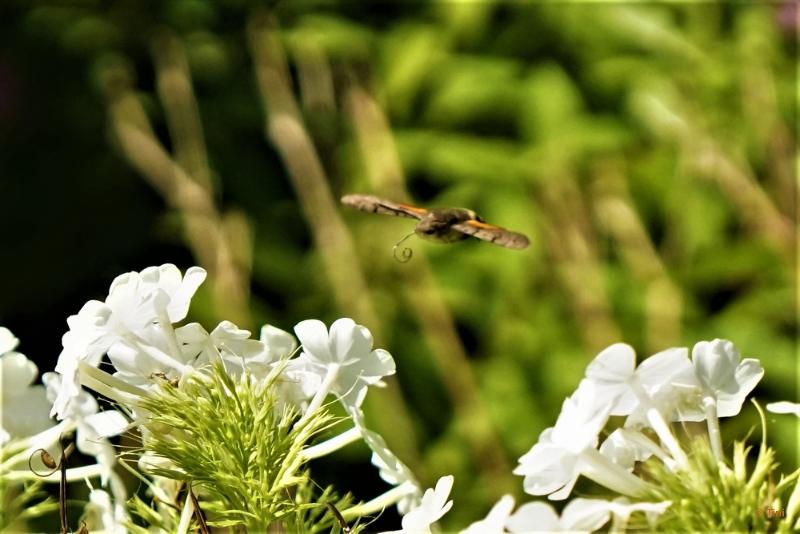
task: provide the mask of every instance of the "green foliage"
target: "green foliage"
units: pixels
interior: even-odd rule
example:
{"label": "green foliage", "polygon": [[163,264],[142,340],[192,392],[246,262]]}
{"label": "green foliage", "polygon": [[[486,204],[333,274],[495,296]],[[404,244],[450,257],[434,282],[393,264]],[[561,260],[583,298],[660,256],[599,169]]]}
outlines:
{"label": "green foliage", "polygon": [[[278,524],[293,531],[316,532],[332,526],[332,517],[323,517],[328,501],[338,507],[348,507],[350,498],[339,499],[330,488],[317,497],[301,451],[314,436],[332,425],[332,417],[321,411],[301,419],[293,407],[277,405],[275,391],[277,373],[260,384],[246,374],[238,379],[232,379],[220,364],[208,373],[191,376],[183,387],[177,388],[164,384],[159,393],[143,401],[143,408],[149,413],[143,445],[158,458],[149,472],[174,480],[182,481],[199,494],[202,509],[209,517],[208,524],[214,526],[241,525],[260,532]],[[147,513],[137,501],[135,508],[141,517]]]}
{"label": "green foliage", "polygon": [[11,484],[0,476],[0,496],[2,496],[2,508],[0,512],[0,531],[5,532],[16,531],[30,519],[39,517],[59,509],[59,504],[45,493],[42,482],[28,482],[23,485]]}
{"label": "green foliage", "polygon": [[[779,482],[775,481],[778,465],[775,459],[775,451],[766,445],[766,434],[760,445],[754,462],[749,458],[752,447],[741,441],[734,441],[732,466],[716,461],[707,442],[697,438],[691,449],[687,468],[678,472],[672,472],[659,462],[646,463],[644,468],[651,479],[658,482],[646,497],[651,500],[660,501],[668,500],[673,503],[657,521],[657,530],[669,532],[681,531],[764,532],[770,531],[789,532],[794,531],[797,511],[795,502],[800,495],[799,470],[788,476],[781,475]],[[766,422],[762,415],[762,426]]]}
{"label": "green foliage", "polygon": [[[611,342],[630,341],[641,355],[718,336],[732,339],[745,356],[760,357],[767,373],[756,394],[761,400],[797,400],[795,227],[796,223],[796,27],[781,22],[783,7],[775,3],[538,3],[448,2],[364,10],[349,2],[283,2],[272,11],[301,115],[326,174],[328,191],[303,191],[288,178],[288,164],[262,130],[265,121],[246,33],[256,2],[183,0],[135,3],[119,0],[102,4],[40,5],[7,18],[8,53],[20,56],[18,70],[31,92],[47,83],[47,92],[34,92],[0,166],[36,203],[35,212],[50,215],[31,221],[29,204],[7,206],[20,220],[3,227],[31,229],[6,246],[16,254],[8,287],[0,288],[9,309],[40,301],[43,310],[106,269],[113,273],[163,261],[202,262],[185,235],[185,214],[138,179],[107,122],[111,108],[102,71],[126,82],[165,147],[180,146],[152,73],[162,51],[152,43],[157,30],[171,30],[185,49],[218,206],[244,215],[253,239],[234,263],[251,290],[242,327],[256,328],[267,322],[288,329],[300,319],[350,316],[376,333],[376,343],[396,355],[401,393],[367,415],[374,420],[408,412],[410,424],[373,424],[428,485],[452,468],[456,504],[445,525],[461,526],[481,515],[505,491],[522,497],[521,480],[508,474],[515,461],[554,420],[564,396],[576,386],[590,357]],[[341,244],[315,238],[315,225],[297,198],[358,192],[395,196],[407,188],[418,205],[471,207],[488,221],[528,234],[532,246],[520,253],[473,241],[446,246],[411,241],[416,256],[408,265],[393,261],[390,246],[411,229],[408,221],[342,212],[357,253],[326,263],[324,252]],[[469,372],[490,418],[488,448],[502,455],[505,470],[483,465],[480,449],[466,450],[465,434],[484,427],[449,380]],[[796,463],[797,426],[780,423],[772,432],[781,464]],[[385,132],[354,111],[351,89],[366,92],[391,128]],[[205,322],[231,318],[209,293],[200,293],[192,313]],[[362,274],[368,288],[345,303],[337,291],[352,294],[355,287],[336,288],[336,271]],[[446,317],[430,327],[436,297],[443,300]],[[441,355],[467,354],[459,369]],[[731,434],[755,421],[731,421]],[[372,144],[389,135],[389,148]],[[369,301],[374,314],[354,305]],[[73,242],[87,243],[76,255]]]}

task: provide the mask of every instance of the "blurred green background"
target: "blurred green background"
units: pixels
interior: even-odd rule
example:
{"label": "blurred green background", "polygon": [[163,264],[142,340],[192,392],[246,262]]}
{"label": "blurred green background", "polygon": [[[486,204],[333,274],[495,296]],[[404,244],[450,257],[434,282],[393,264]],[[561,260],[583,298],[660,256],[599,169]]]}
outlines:
{"label": "blurred green background", "polygon": [[[590,358],[611,342],[628,341],[642,357],[662,349],[721,336],[732,340],[745,356],[760,357],[767,373],[755,393],[760,401],[797,400],[796,207],[797,11],[793,3],[688,4],[466,3],[307,2],[78,0],[70,2],[4,3],[0,10],[0,184],[3,265],[0,280],[0,322],[22,339],[20,348],[46,372],[55,364],[66,319],[90,298],[103,298],[114,275],[166,262],[206,267],[211,276],[193,303],[191,318],[210,328],[224,318],[255,331],[266,322],[288,330],[301,319],[352,316],[395,356],[398,371],[387,389],[370,393],[366,406],[370,423],[429,487],[441,474],[455,474],[454,507],[444,523],[455,528],[478,518],[506,491],[522,498],[522,479],[510,474],[517,460],[556,419],[563,399],[575,388]],[[393,260],[392,246],[414,223],[342,209],[337,197],[354,191],[422,205],[474,208],[485,220],[528,234],[532,246],[520,253],[473,240],[448,246],[408,240],[415,253],[409,264]],[[386,488],[369,465],[366,449],[354,446],[315,466],[319,479],[366,500]],[[769,424],[770,439],[787,471],[797,467],[798,425],[784,417]],[[722,428],[729,440],[743,436],[758,423],[751,405]],[[390,528],[397,518],[389,511],[374,527]]]}

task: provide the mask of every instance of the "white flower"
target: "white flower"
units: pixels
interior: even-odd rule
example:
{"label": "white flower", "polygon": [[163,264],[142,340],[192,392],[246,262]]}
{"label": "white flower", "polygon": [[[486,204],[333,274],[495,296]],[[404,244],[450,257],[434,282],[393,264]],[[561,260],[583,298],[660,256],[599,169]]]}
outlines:
{"label": "white flower", "polygon": [[223,321],[209,334],[197,323],[189,324],[176,330],[176,336],[188,358],[192,358],[197,354],[197,359],[193,365],[197,367],[214,362],[222,362],[226,370],[231,376],[238,377],[246,369],[258,379],[262,379],[269,373],[276,358],[263,341],[252,339],[250,331],[242,329],[230,321]]}
{"label": "white flower", "polygon": [[0,354],[4,354],[13,350],[18,346],[19,340],[12,334],[10,330],[4,327],[0,327]]}
{"label": "white flower", "polygon": [[105,304],[114,311],[114,320],[124,325],[122,330],[136,332],[159,320],[164,313],[171,324],[185,319],[191,298],[206,277],[206,271],[199,267],[190,267],[183,277],[177,267],[171,264],[165,264],[158,267],[148,267],[139,273],[131,272],[118,276],[112,283]]}
{"label": "white flower", "polygon": [[781,414],[793,414],[800,417],[800,404],[786,401],[779,401],[781,402],[770,403],[766,405],[766,409],[772,413]]}
{"label": "white flower", "polygon": [[229,375],[238,376],[246,369],[254,380],[260,381],[266,378],[277,366],[282,365],[281,378],[276,383],[281,401],[302,409],[304,401],[311,397],[319,389],[320,377],[310,371],[308,364],[289,359],[299,345],[294,337],[289,333],[270,325],[264,325],[260,332],[260,339],[251,339],[249,331],[238,328],[235,324],[229,321],[222,321],[209,335],[200,325],[193,323],[176,330],[176,334],[181,342],[185,344],[189,353],[199,353],[195,367],[221,359]]}
{"label": "white flower", "polygon": [[692,348],[692,361],[697,379],[706,394],[716,400],[717,417],[730,417],[738,414],[747,395],[753,390],[764,374],[764,370],[757,359],[748,358],[743,360],[731,341],[720,339],[716,339],[709,342],[705,341],[699,342]]}
{"label": "white flower", "polygon": [[599,432],[607,421],[611,407],[609,403],[596,402],[595,390],[592,382],[582,382],[581,387],[570,397],[565,400],[555,426],[543,431],[537,444],[527,453],[519,459],[519,466],[514,470],[514,474],[525,476],[524,483],[525,491],[534,495],[551,494],[552,499],[566,499],[580,474],[581,467],[579,460],[584,450],[593,449],[597,446]]}
{"label": "white flower", "polygon": [[608,399],[598,400],[594,382],[584,379],[573,395],[565,400],[556,425],[543,431],[537,444],[527,453],[520,458],[514,474],[525,476],[523,485],[526,492],[535,495],[548,495],[551,500],[565,499],[569,495],[579,476],[583,475],[623,495],[638,496],[647,488],[645,483],[597,451],[598,434],[607,421],[612,404]]}
{"label": "white flower", "polygon": [[92,489],[89,495],[89,501],[86,505],[84,518],[88,529],[93,532],[102,532],[106,534],[125,534],[128,532],[126,524],[130,519],[127,514],[124,504],[117,502],[112,504],[110,496],[106,491],[99,489]]}
{"label": "white flower", "polygon": [[54,371],[62,375],[61,387],[51,413],[63,418],[70,402],[80,393],[78,372],[81,361],[96,368],[107,351],[122,376],[132,377],[161,373],[183,374],[185,362],[171,325],[185,318],[191,297],[207,275],[199,266],[188,269],[184,277],[172,263],[158,267],[148,267],[140,273],[131,272],[118,276],[112,283],[105,302],[89,301],[78,313],[67,320],[70,329],[62,338],[63,348]]}
{"label": "white flower", "polygon": [[643,461],[650,457],[654,452],[653,448],[647,446],[648,438],[637,432],[629,429],[621,428],[611,433],[602,444],[600,448],[600,453],[608,457],[616,464],[621,466],[629,471],[633,470],[636,462]]}
{"label": "white flower", "polygon": [[[148,389],[156,386],[156,376],[168,379],[179,379],[188,373],[190,369],[199,364],[196,360],[198,350],[195,344],[200,329],[204,340],[210,337],[198,324],[191,324],[174,330],[169,326],[170,332],[166,334],[160,325],[154,325],[146,331],[141,331],[135,339],[123,338],[117,340],[107,350],[108,357],[116,370],[113,376],[129,384]],[[167,334],[175,340],[174,346],[167,340]]]}
{"label": "white flower", "polygon": [[[113,447],[107,438],[121,433],[127,428],[128,422],[123,415],[114,410],[99,412],[97,401],[87,392],[81,391],[72,401],[64,415],[64,420],[77,427],[76,444],[78,450],[85,454],[96,457],[98,463],[103,469],[101,475],[104,485],[110,476],[116,459],[116,455]],[[61,377],[57,373],[49,372],[42,375],[42,380],[47,388],[47,397],[52,400],[59,395],[61,387]]]}
{"label": "white flower", "polygon": [[23,438],[32,436],[54,425],[48,414],[50,407],[44,387],[40,385],[32,385],[38,373],[36,365],[22,354],[13,351],[18,342],[8,329],[0,327],[0,409],[0,446],[12,438]]}
{"label": "white flower", "polygon": [[665,501],[656,503],[648,502],[637,502],[631,503],[626,499],[621,497],[607,503],[608,509],[613,515],[614,518],[612,530],[622,532],[626,530],[628,521],[631,515],[635,512],[640,511],[645,513],[650,524],[659,516],[671,505],[671,501]]}
{"label": "white flower", "polygon": [[514,506],[514,498],[510,495],[505,495],[495,504],[484,519],[473,523],[466,529],[461,531],[461,534],[502,534],[506,532],[505,525],[509,518]]}
{"label": "white flower", "polygon": [[437,483],[435,489],[427,489],[423,495],[419,506],[404,515],[401,522],[402,530],[389,532],[383,534],[431,534],[431,525],[447,513],[453,505],[453,501],[448,499],[454,480],[452,474],[440,478]]}
{"label": "white flower", "polygon": [[395,373],[395,364],[390,354],[382,349],[372,350],[373,339],[369,331],[349,318],[336,320],[331,326],[329,332],[320,320],[305,320],[295,325],[295,332],[303,347],[303,351],[297,359],[297,364],[305,367],[305,371],[321,378],[320,388],[310,406],[312,410],[317,408],[329,391],[333,391],[345,406],[360,406],[366,394],[368,385],[383,385],[381,378]]}
{"label": "white flower", "polygon": [[506,522],[506,526],[511,533],[550,532],[590,532],[598,529],[608,522],[610,514],[607,501],[590,499],[577,498],[570,501],[564,508],[560,517],[549,503],[533,502],[522,505]]}
{"label": "white flower", "polygon": [[635,352],[629,345],[618,343],[605,349],[587,366],[586,378],[594,383],[601,401],[613,400],[614,404],[610,415],[628,415],[643,405],[647,408],[657,392],[672,387],[674,383],[685,384],[687,376],[692,376],[692,368],[688,358],[688,351],[684,348],[667,349],[644,360],[639,366],[635,367]]}
{"label": "white flower", "polygon": [[[648,426],[654,429],[661,440],[673,456],[675,460],[667,459],[668,464],[676,466],[685,465],[685,457],[667,423],[674,420],[702,420],[705,416],[699,402],[699,389],[686,348],[670,348],[645,359],[635,370],[635,353],[629,345],[615,344],[601,352],[587,368],[586,379],[597,387],[602,402],[613,402],[612,415],[629,415],[624,426],[635,428]],[[606,452],[610,451],[610,443],[606,448]]]}
{"label": "white flower", "polygon": [[260,336],[260,341],[265,345],[267,353],[267,358],[271,361],[276,361],[288,358],[294,353],[298,346],[296,339],[289,333],[271,325],[265,325],[261,327]]}
{"label": "white flower", "polygon": [[297,407],[301,413],[308,413],[309,400],[321,391],[323,380],[318,371],[307,359],[294,358],[287,361],[281,373],[281,377],[276,383],[278,387],[278,393],[281,400]]}
{"label": "white flower", "polygon": [[265,325],[261,328],[259,340],[250,339],[250,332],[239,328],[229,321],[223,321],[210,333],[210,339],[225,362],[229,372],[235,375],[244,367],[259,380],[265,378],[278,362],[288,359],[298,346],[297,342],[293,336],[287,332],[270,325]]}
{"label": "white flower", "polygon": [[636,403],[636,397],[628,384],[635,379],[635,364],[636,356],[633,348],[626,344],[617,343],[608,347],[599,353],[586,368],[586,378],[595,383],[598,397],[614,403],[610,415],[628,415]]}
{"label": "white flower", "polygon": [[757,360],[750,359],[741,360],[739,353],[730,341],[716,339],[710,342],[698,342],[692,350],[692,361],[694,365],[695,377],[702,392],[700,403],[703,409],[708,429],[710,443],[715,458],[720,462],[723,457],[722,439],[719,424],[719,417],[728,417],[738,414],[746,397],[755,387],[765,372]]}
{"label": "white flower", "polygon": [[70,401],[80,393],[80,385],[78,377],[79,364],[83,361],[92,366],[98,367],[103,355],[114,342],[117,336],[108,330],[107,326],[111,311],[104,303],[92,300],[86,303],[76,315],[71,316],[66,320],[70,329],[62,338],[62,348],[54,370],[62,376],[62,386],[59,393],[59,397],[54,401],[51,413],[61,419]]}
{"label": "white flower", "polygon": [[645,502],[631,504],[625,498],[619,498],[611,502],[604,500],[576,498],[566,505],[560,517],[550,505],[540,502],[532,502],[521,506],[505,523],[507,529],[512,533],[551,532],[567,531],[572,532],[591,532],[600,528],[608,522],[609,518],[613,515],[615,521],[611,530],[621,532],[625,530],[627,521],[632,513],[639,511],[645,512],[650,522],[672,504],[668,502],[653,503]]}
{"label": "white flower", "polygon": [[400,493],[396,494],[398,511],[401,515],[405,515],[414,507],[420,504],[421,492],[418,483],[410,469],[389,449],[384,439],[378,434],[367,429],[364,420],[363,412],[357,408],[350,408],[349,412],[364,441],[372,452],[371,463],[379,468],[379,476],[388,483],[400,489]]}

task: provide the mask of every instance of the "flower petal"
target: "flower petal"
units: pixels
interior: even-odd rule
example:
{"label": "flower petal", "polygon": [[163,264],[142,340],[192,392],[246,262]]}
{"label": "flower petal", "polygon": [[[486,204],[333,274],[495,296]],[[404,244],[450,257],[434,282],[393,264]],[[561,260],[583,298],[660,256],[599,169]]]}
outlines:
{"label": "flower petal", "polygon": [[717,411],[718,417],[729,417],[737,415],[740,412],[747,395],[752,391],[764,375],[764,370],[758,360],[748,358],[742,361],[737,368],[735,373],[734,380],[736,387],[733,391],[723,390],[717,394]]}
{"label": "flower petal", "polygon": [[392,356],[388,351],[381,349],[376,349],[369,354],[360,364],[362,379],[368,383],[373,384],[379,381],[382,377],[394,374],[396,370],[395,363]]}
{"label": "flower petal", "polygon": [[[167,311],[170,320],[174,323],[183,320],[187,315],[191,299],[199,287],[206,278],[207,274],[205,270],[200,267],[193,266],[187,269],[179,286],[173,291],[167,290],[171,295],[171,299]],[[180,275],[178,270],[178,276]]]}
{"label": "flower petal", "polygon": [[0,393],[3,399],[8,398],[13,395],[24,391],[29,385],[33,383],[38,373],[38,370],[35,364],[22,354],[17,352],[8,352],[0,357]]}
{"label": "flower petal", "polygon": [[548,532],[554,532],[560,530],[560,521],[558,515],[552,506],[539,500],[521,505],[515,513],[507,520],[505,525],[510,532],[515,533]]}
{"label": "flower petal", "polygon": [[4,327],[0,327],[0,354],[8,352],[14,349],[18,345],[19,341],[11,332],[10,330]]}
{"label": "flower petal", "polygon": [[602,384],[607,383],[614,384],[624,382],[633,375],[636,357],[634,349],[629,345],[622,343],[616,343],[601,351],[587,367],[586,372],[586,377]]}
{"label": "flower petal", "polygon": [[343,364],[349,359],[358,357],[358,353],[355,349],[359,349],[356,339],[358,332],[357,326],[353,320],[348,318],[342,318],[335,321],[330,327],[329,346],[335,362]]}
{"label": "flower petal", "polygon": [[297,342],[291,334],[285,331],[270,325],[265,325],[261,328],[260,335],[260,339],[266,346],[272,358],[276,360],[289,357],[297,348]]}
{"label": "flower petal", "polygon": [[295,326],[294,329],[298,339],[303,347],[303,351],[312,359],[324,364],[331,363],[335,363],[330,353],[328,342],[328,332],[325,324],[321,321],[314,319],[302,321]]}
{"label": "flower petal", "polygon": [[710,391],[717,391],[723,387],[730,377],[734,375],[741,356],[730,341],[718,339],[709,342],[703,341],[696,343],[692,350],[692,360],[697,377],[703,387]]}
{"label": "flower petal", "polygon": [[572,531],[585,531],[589,532],[597,530],[605,524],[609,519],[610,515],[608,507],[609,503],[603,500],[591,499],[577,498],[569,502],[562,512],[561,521],[561,526],[563,530]]}
{"label": "flower petal", "polygon": [[510,495],[504,495],[492,508],[485,518],[479,521],[473,523],[466,529],[459,534],[504,534],[506,521],[508,520],[514,506],[514,498]]}
{"label": "flower petal", "polygon": [[129,424],[125,417],[119,412],[115,410],[107,410],[87,416],[84,420],[87,425],[92,429],[98,438],[107,438],[118,435],[126,430]]}
{"label": "flower petal", "polygon": [[770,403],[766,405],[767,411],[778,414],[793,414],[800,417],[800,404],[787,401],[780,401],[778,402]]}

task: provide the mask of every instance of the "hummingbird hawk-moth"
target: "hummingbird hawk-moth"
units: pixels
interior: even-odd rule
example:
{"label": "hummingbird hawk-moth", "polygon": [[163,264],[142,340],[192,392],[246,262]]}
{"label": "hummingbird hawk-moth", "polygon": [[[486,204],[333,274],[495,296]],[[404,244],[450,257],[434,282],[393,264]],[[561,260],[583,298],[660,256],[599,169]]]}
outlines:
{"label": "hummingbird hawk-moth", "polygon": [[473,237],[512,249],[525,249],[530,243],[525,235],[486,223],[474,211],[463,208],[440,208],[426,209],[404,204],[397,203],[369,195],[352,194],[342,197],[341,202],[346,205],[363,211],[411,218],[419,220],[415,228],[415,233],[425,239],[443,243],[449,243]]}

